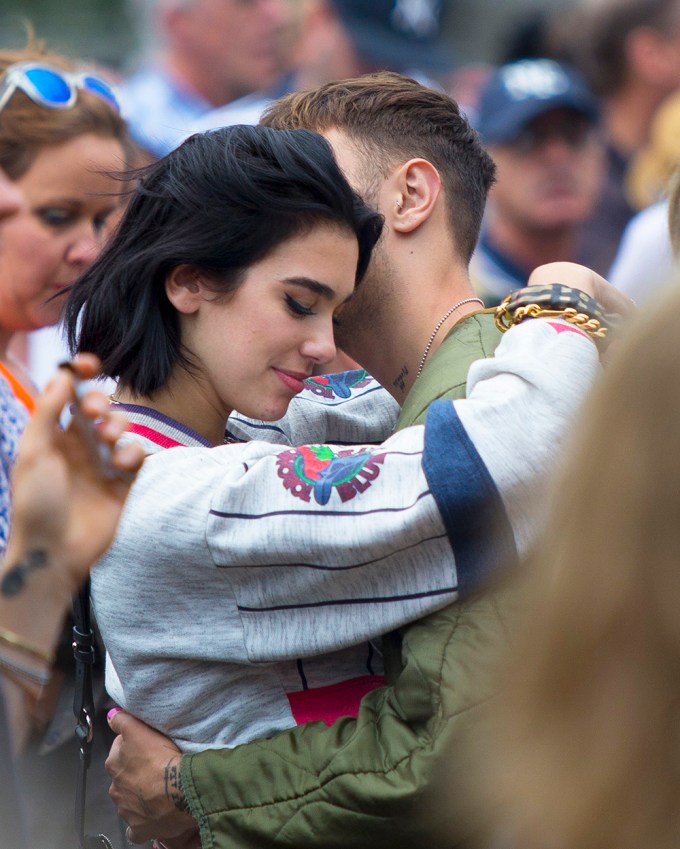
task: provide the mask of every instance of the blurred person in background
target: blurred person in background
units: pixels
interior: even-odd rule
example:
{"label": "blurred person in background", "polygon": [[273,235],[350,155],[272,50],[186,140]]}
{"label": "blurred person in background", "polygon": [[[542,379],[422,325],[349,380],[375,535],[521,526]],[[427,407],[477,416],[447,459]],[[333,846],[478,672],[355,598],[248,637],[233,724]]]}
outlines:
{"label": "blurred person in background", "polygon": [[631,160],[648,142],[653,118],[664,99],[680,86],[680,0],[579,0],[572,12],[559,20],[559,48],[583,73],[591,89],[602,101],[602,121],[607,157],[606,178],[595,211],[584,224],[582,261],[602,274],[607,274],[616,254],[623,231],[635,210],[626,192],[626,176]]}
{"label": "blurred person in background", "polygon": [[[3,824],[3,832],[9,847],[15,846],[24,849],[28,846],[21,809],[20,796],[14,779],[13,762],[14,753],[8,726],[2,689],[0,686],[0,773],[3,791],[0,795],[0,820]],[[0,504],[9,505],[10,480],[11,471],[17,453],[20,431],[3,427],[0,443]],[[22,201],[20,193],[0,169],[0,246],[2,237],[2,224],[9,217],[17,213]],[[14,408],[16,403],[11,386],[5,381],[0,381],[0,414],[4,421],[7,417],[6,411]]]}
{"label": "blurred person in background", "polygon": [[313,88],[329,82],[386,69],[412,76],[425,84],[436,85],[435,81],[445,76],[455,66],[451,50],[440,35],[444,4],[438,0],[373,0],[369,3],[364,0],[301,0],[299,34],[295,44],[290,73],[282,81],[282,90],[261,94],[210,112],[192,124],[191,131],[196,132],[237,123],[257,123],[264,109],[281,94]]}
{"label": "blurred person in background", "polygon": [[638,199],[637,207],[644,207],[631,218],[624,231],[610,274],[611,283],[641,304],[654,295],[658,289],[667,285],[677,285],[677,276],[673,273],[677,262],[672,250],[668,225],[669,209],[668,196],[677,190],[677,167],[680,162],[680,90],[666,99],[655,115],[652,124],[649,143],[633,158],[627,180],[632,196]]}
{"label": "blurred person in background", "polygon": [[119,86],[123,107],[133,139],[156,157],[169,153],[186,135],[191,124],[208,111],[275,84],[287,65],[287,30],[292,14],[291,0],[150,0],[140,0],[140,12],[148,21],[147,37],[158,33],[157,54]]}
{"label": "blurred person in background", "polygon": [[[117,211],[119,183],[111,174],[126,166],[126,129],[113,94],[105,80],[70,61],[30,44],[25,50],[0,52],[0,165],[21,201],[13,215],[3,222],[0,247],[0,379],[3,388],[2,409],[3,465],[6,479],[16,454],[18,439],[33,409],[35,390],[21,363],[11,355],[10,344],[16,334],[56,323],[62,311],[67,287],[95,259],[108,218]],[[2,682],[12,719],[14,745],[19,752],[17,764],[30,788],[24,799],[36,846],[71,847],[73,840],[72,785],[54,780],[78,764],[69,701],[72,666],[67,637],[51,679],[38,698],[17,691],[8,681]],[[0,550],[4,551],[9,531],[9,489],[0,492]],[[106,798],[104,784],[100,781],[100,795],[92,794],[94,807],[102,806],[110,824],[116,815]]]}
{"label": "blurred person in background", "polygon": [[490,193],[480,237],[470,267],[472,285],[488,306],[499,303],[509,292],[523,286],[532,268],[550,261],[580,261],[579,236],[582,223],[592,212],[600,189],[603,172],[603,151],[598,135],[598,103],[578,75],[566,67],[547,59],[527,59],[501,66],[488,80],[482,90],[478,108],[476,126],[497,167],[497,180]]}
{"label": "blurred person in background", "polygon": [[[14,334],[55,324],[59,319],[69,284],[95,259],[108,219],[117,210],[119,182],[111,175],[126,165],[126,129],[112,91],[101,77],[82,73],[74,63],[31,46],[21,51],[0,51],[0,165],[22,199],[19,211],[4,223],[0,253],[0,376],[12,386],[16,402],[13,425],[20,426],[32,409],[35,391],[22,363],[13,358],[9,348]],[[7,517],[4,508],[0,518],[0,548],[4,549],[7,536]],[[3,422],[5,430],[12,430],[8,422]]]}

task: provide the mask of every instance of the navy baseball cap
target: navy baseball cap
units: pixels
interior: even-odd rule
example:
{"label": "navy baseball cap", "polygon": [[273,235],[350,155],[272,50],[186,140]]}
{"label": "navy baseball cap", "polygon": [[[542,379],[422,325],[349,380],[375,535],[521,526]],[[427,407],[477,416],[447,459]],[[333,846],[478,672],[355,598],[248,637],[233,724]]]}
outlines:
{"label": "navy baseball cap", "polygon": [[440,30],[442,7],[440,0],[330,0],[350,36],[359,55],[365,60],[376,66],[396,71],[417,70],[447,72],[454,67],[452,52],[440,39]]}
{"label": "navy baseball cap", "polygon": [[550,59],[524,59],[501,66],[490,76],[481,93],[476,121],[476,128],[485,144],[500,144],[514,140],[526,125],[539,116],[554,109],[569,108],[581,113],[595,124],[598,120],[600,112],[599,103],[577,72]]}

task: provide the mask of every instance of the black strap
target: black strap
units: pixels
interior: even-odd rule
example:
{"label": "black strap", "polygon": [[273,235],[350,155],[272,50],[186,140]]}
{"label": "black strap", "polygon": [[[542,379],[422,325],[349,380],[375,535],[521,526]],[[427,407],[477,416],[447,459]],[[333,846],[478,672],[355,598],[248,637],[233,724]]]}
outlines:
{"label": "black strap", "polygon": [[75,810],[75,823],[80,849],[113,849],[111,841],[103,834],[93,836],[85,834],[85,810],[87,771],[89,766],[93,739],[95,711],[92,678],[92,672],[95,659],[94,634],[91,627],[90,610],[89,581],[73,599],[74,612],[73,647],[75,662],[75,688],[73,709],[76,720],[75,734],[79,744],[80,760],[76,789]]}

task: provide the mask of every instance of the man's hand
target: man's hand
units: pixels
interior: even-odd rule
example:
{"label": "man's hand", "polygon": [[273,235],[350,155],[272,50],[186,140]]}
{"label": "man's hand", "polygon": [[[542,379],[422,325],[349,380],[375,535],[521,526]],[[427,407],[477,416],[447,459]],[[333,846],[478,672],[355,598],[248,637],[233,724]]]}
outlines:
{"label": "man's hand", "polygon": [[608,313],[613,313],[623,316],[631,314],[635,309],[635,304],[629,297],[614,287],[603,277],[585,266],[570,262],[554,262],[539,266],[532,273],[527,282],[527,286],[541,285],[549,285],[553,283],[559,283],[585,292],[596,299]]}
{"label": "man's hand", "polygon": [[115,739],[105,765],[112,781],[109,793],[121,816],[128,825],[127,838],[135,844],[156,838],[164,840],[196,833],[198,823],[189,812],[181,785],[179,772],[181,752],[172,741],[123,710],[113,710],[109,715],[109,726],[119,736]]}

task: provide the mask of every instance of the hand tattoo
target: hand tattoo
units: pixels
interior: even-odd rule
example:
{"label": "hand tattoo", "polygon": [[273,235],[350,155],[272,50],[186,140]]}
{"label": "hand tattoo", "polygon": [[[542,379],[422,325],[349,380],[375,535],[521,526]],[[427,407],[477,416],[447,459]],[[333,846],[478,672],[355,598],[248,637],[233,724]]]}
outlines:
{"label": "hand tattoo", "polygon": [[165,767],[165,790],[166,796],[180,812],[191,813],[186,799],[182,785],[178,760],[172,758]]}
{"label": "hand tattoo", "polygon": [[46,551],[42,549],[35,549],[29,551],[23,560],[21,560],[9,569],[3,577],[0,583],[0,593],[6,597],[11,597],[19,595],[23,590],[26,584],[28,576],[31,572],[39,569],[44,568],[48,565],[48,556]]}

